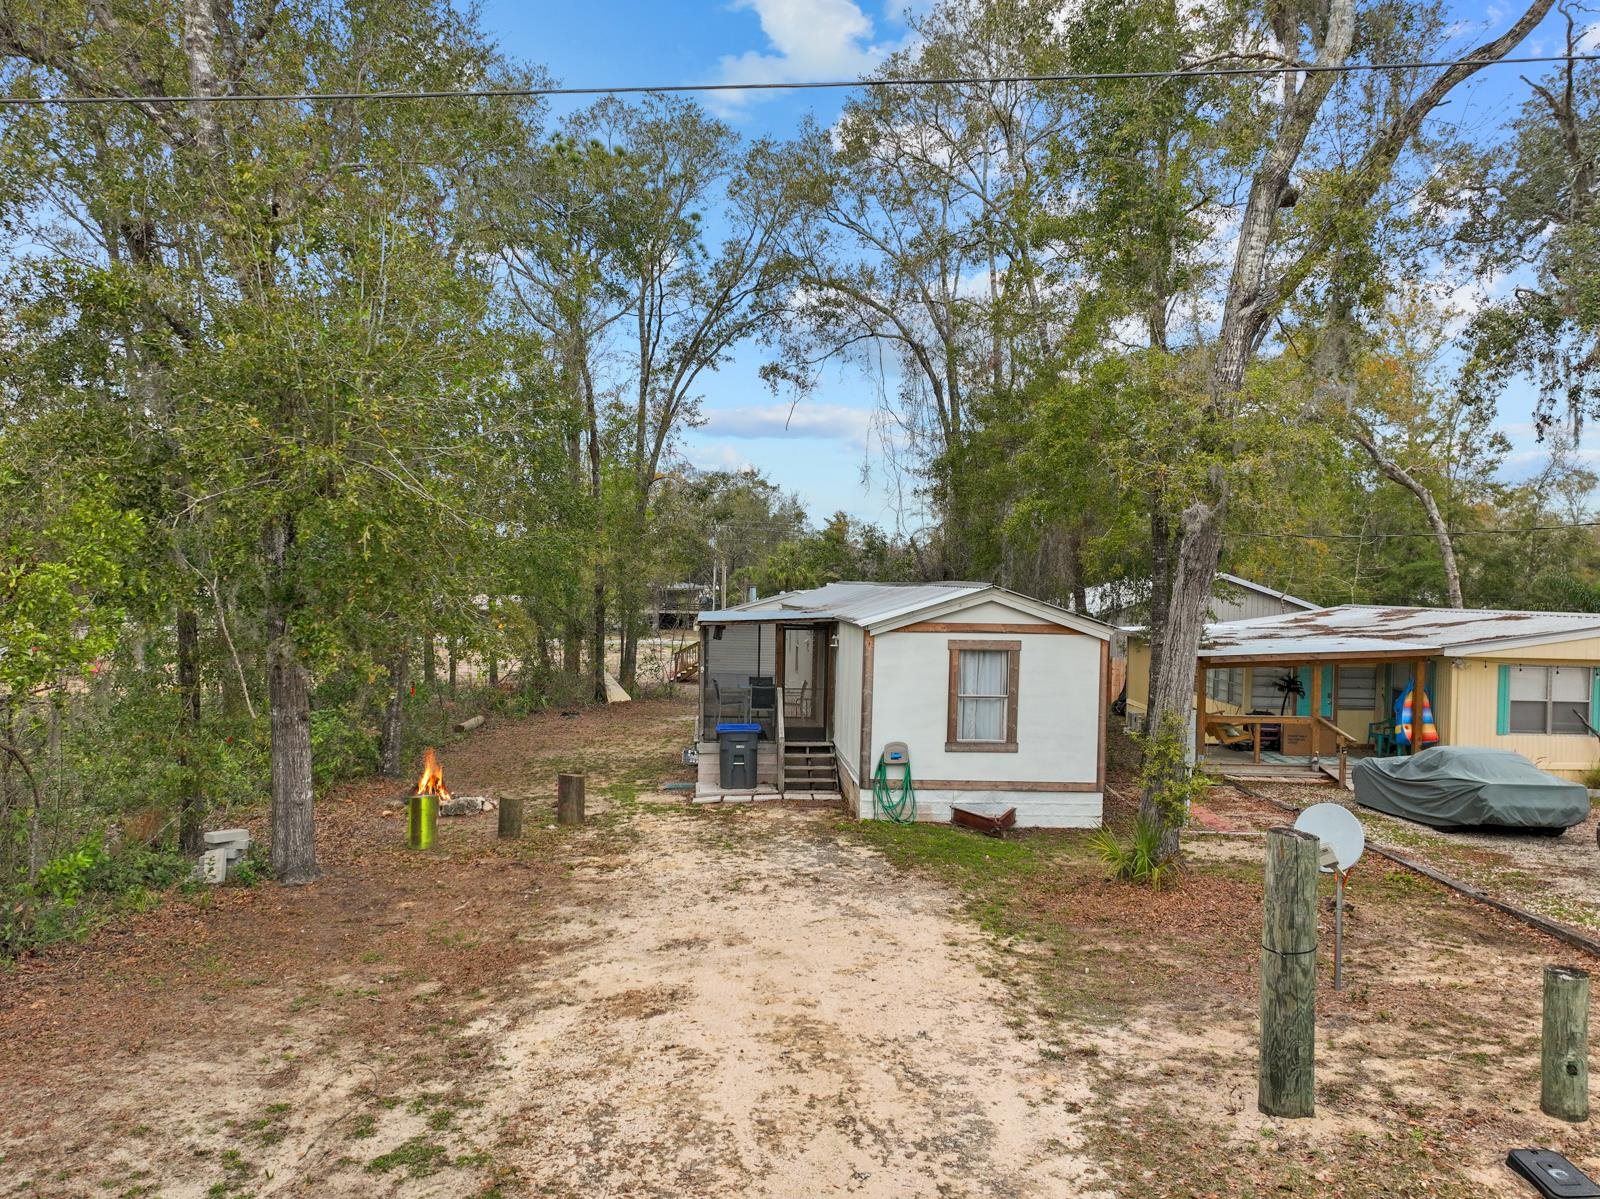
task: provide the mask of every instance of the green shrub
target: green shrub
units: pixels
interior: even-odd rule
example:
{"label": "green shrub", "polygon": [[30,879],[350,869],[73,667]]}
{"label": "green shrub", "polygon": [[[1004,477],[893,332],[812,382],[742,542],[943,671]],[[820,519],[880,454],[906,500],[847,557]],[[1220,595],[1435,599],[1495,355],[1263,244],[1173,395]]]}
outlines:
{"label": "green shrub", "polygon": [[1162,861],[1160,855],[1160,828],[1140,817],[1131,837],[1125,840],[1104,827],[1094,832],[1090,842],[1093,849],[1107,867],[1111,878],[1145,884],[1157,891],[1176,874],[1179,865],[1174,861]]}
{"label": "green shrub", "polygon": [[1592,790],[1600,789],[1600,763],[1587,768],[1582,774],[1581,780],[1586,787]]}
{"label": "green shrub", "polygon": [[357,714],[342,708],[315,709],[311,714],[311,742],[314,779],[319,788],[340,780],[361,776],[375,772],[378,765],[378,740],[374,733],[365,728]]}

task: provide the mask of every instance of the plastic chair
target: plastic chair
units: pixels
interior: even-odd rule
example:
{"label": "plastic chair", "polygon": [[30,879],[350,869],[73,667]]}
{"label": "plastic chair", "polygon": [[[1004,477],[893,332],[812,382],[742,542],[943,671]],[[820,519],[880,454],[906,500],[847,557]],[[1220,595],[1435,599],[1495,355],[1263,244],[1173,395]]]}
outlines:
{"label": "plastic chair", "polygon": [[1392,756],[1398,751],[1398,745],[1394,722],[1390,721],[1369,722],[1367,733],[1367,740],[1372,744],[1375,754],[1379,756]]}

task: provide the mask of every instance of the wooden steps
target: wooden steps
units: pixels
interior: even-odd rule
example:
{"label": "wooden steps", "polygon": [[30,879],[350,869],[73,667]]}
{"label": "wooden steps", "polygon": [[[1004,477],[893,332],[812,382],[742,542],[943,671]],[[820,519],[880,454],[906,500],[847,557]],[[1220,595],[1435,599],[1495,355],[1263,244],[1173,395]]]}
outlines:
{"label": "wooden steps", "polygon": [[789,741],[784,744],[782,770],[784,791],[802,791],[839,794],[839,785],[834,747],[830,741]]}

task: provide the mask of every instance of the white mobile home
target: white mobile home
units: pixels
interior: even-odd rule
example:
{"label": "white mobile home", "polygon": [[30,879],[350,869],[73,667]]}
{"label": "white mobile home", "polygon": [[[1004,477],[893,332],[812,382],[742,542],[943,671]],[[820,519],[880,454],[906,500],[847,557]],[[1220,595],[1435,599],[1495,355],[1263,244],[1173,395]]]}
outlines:
{"label": "white mobile home", "polygon": [[[982,802],[1015,807],[1018,826],[1093,827],[1101,823],[1110,626],[984,583],[889,584],[842,582],[700,614],[699,797],[839,793],[847,810],[864,819],[874,816],[873,779],[887,745],[904,744],[914,782],[918,820],[948,821],[952,804]],[[755,742],[753,786],[732,786],[722,767],[718,726],[742,725]],[[897,784],[901,769],[891,766],[887,775]]]}

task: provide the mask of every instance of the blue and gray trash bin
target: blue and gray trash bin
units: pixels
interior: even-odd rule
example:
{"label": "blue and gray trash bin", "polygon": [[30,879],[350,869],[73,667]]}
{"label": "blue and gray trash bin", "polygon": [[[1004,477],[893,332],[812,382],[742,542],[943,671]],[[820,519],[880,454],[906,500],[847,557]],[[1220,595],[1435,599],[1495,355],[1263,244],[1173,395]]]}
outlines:
{"label": "blue and gray trash bin", "polygon": [[721,786],[730,789],[753,789],[756,785],[757,753],[761,725],[754,722],[719,723],[716,727],[720,745],[719,761]]}

